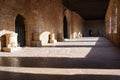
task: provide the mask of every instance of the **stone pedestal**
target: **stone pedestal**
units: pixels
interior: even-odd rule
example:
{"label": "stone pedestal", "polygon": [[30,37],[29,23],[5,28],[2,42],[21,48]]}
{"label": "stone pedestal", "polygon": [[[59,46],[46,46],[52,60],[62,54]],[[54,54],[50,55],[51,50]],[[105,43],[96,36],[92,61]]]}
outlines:
{"label": "stone pedestal", "polygon": [[0,33],[0,43],[1,41],[0,45],[0,47],[1,45],[0,50],[6,52],[10,52],[14,50],[16,47],[17,49],[17,33],[13,32],[14,31],[3,30],[1,32],[0,30],[1,35]]}
{"label": "stone pedestal", "polygon": [[17,48],[17,34],[15,33],[13,34],[5,34],[5,46],[2,47],[2,51],[7,52],[11,52],[12,47],[13,48]]}
{"label": "stone pedestal", "polygon": [[57,40],[55,39],[55,35],[56,34],[52,33],[49,35],[49,39],[48,43],[57,43]]}
{"label": "stone pedestal", "polygon": [[58,42],[62,42],[64,39],[63,40],[63,35],[64,34],[60,33],[58,34],[57,35],[57,40]]}
{"label": "stone pedestal", "polygon": [[31,46],[34,47],[40,47],[41,45],[41,41],[39,39],[39,33],[38,32],[34,32],[33,34],[32,32],[32,37]]}

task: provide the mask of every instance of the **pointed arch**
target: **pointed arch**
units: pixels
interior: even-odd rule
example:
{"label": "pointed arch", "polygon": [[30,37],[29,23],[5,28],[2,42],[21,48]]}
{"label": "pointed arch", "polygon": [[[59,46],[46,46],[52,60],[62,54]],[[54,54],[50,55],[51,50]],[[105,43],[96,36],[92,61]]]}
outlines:
{"label": "pointed arch", "polygon": [[68,38],[68,25],[66,16],[64,16],[63,24],[63,28],[64,38]]}
{"label": "pointed arch", "polygon": [[16,17],[15,24],[15,32],[18,33],[18,46],[23,47],[24,47],[26,42],[25,41],[25,25],[24,21],[25,19],[22,15],[18,14]]}

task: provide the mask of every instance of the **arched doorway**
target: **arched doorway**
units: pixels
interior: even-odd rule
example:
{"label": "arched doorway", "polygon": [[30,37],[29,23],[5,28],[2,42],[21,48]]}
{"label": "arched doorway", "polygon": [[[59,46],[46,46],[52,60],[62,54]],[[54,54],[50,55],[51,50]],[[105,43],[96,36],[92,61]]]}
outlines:
{"label": "arched doorway", "polygon": [[25,46],[25,26],[24,19],[25,19],[22,15],[18,14],[16,17],[15,24],[15,32],[18,33],[18,46],[23,47]]}
{"label": "arched doorway", "polygon": [[92,31],[93,30],[89,29],[89,37],[92,37]]}
{"label": "arched doorway", "polygon": [[64,32],[63,30],[64,34],[64,38],[68,38],[68,26],[66,17],[64,15],[64,21],[63,22],[64,26],[63,24]]}

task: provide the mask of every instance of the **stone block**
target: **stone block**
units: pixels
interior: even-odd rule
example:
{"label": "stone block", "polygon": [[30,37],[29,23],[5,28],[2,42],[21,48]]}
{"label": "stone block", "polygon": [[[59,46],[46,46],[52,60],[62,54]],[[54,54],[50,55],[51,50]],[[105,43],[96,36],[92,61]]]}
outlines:
{"label": "stone block", "polygon": [[64,39],[63,40],[63,35],[64,34],[60,33],[58,34],[57,35],[57,40],[58,42],[62,42]]}
{"label": "stone block", "polygon": [[4,52],[11,52],[11,48],[3,47],[2,50]]}

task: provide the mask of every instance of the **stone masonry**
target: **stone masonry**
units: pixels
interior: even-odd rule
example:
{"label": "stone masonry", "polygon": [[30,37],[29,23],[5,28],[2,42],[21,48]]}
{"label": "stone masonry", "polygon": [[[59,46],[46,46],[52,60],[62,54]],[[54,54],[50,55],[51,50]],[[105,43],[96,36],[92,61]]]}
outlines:
{"label": "stone masonry", "polygon": [[115,45],[120,46],[120,7],[119,3],[120,5],[120,0],[110,0],[109,6],[107,12],[105,21],[106,27],[106,37],[112,41]]}
{"label": "stone masonry", "polygon": [[[62,0],[28,0],[19,0],[21,1],[15,0],[0,0],[0,30],[7,29],[5,30],[15,31],[15,21],[18,14],[19,14],[24,18],[25,28],[25,44],[26,46],[30,46],[35,43],[34,42],[32,39],[32,34],[35,33],[39,33],[39,37],[38,35],[39,40],[41,40],[41,43],[46,43],[49,41],[46,41],[44,37],[48,37],[46,38],[48,39],[49,34],[47,34],[41,38],[42,33],[46,32],[53,33],[54,33],[56,37],[58,34],[62,34],[61,39],[62,41],[63,35],[63,19],[65,14],[66,16],[66,13],[64,9],[64,4],[63,6]],[[82,31],[83,19],[76,13],[72,11],[70,11],[71,16],[69,17],[72,19],[67,19],[69,31],[68,29],[69,36],[68,34],[69,38],[73,35],[73,32],[77,32],[77,33]],[[70,24],[69,22],[70,20]],[[72,22],[74,23],[71,23]]]}

